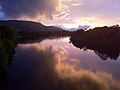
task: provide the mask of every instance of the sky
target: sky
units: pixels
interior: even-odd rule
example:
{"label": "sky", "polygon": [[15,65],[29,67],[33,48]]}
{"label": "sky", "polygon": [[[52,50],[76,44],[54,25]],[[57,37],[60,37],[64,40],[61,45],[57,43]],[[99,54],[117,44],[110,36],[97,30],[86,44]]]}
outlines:
{"label": "sky", "polygon": [[120,24],[120,0],[0,0],[0,19],[13,19],[24,20],[28,20],[33,21],[40,22],[46,25],[54,25],[63,27],[68,28],[78,27],[80,25],[90,25],[91,27],[106,26],[106,25],[108,26],[118,24]]}

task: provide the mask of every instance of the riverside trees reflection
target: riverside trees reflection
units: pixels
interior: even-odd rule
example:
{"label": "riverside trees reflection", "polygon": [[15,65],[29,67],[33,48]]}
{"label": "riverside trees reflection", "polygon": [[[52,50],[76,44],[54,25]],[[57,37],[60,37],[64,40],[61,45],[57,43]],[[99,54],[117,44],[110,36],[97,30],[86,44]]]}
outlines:
{"label": "riverside trees reflection", "polygon": [[73,40],[72,38],[70,39],[73,45],[78,48],[85,50],[90,49],[88,50],[93,50],[97,56],[98,55],[102,60],[107,60],[109,58],[114,60],[118,60],[117,59],[119,56],[120,52],[120,48],[119,47],[118,48],[119,44],[117,46],[115,45],[108,45],[110,44],[106,45],[105,44],[101,45],[96,42],[97,43],[92,43],[88,41],[89,42],[80,40]]}
{"label": "riverside trees reflection", "polygon": [[94,50],[95,54],[96,54],[103,60],[107,60],[109,58],[115,60],[117,60],[118,56],[119,58],[120,50],[120,29],[119,25],[115,25],[117,26],[106,27],[108,26],[101,27],[97,27],[93,29],[87,30],[89,31],[80,30],[76,31],[71,34],[71,36],[70,40],[74,46],[78,47],[78,48],[86,50],[87,49]]}

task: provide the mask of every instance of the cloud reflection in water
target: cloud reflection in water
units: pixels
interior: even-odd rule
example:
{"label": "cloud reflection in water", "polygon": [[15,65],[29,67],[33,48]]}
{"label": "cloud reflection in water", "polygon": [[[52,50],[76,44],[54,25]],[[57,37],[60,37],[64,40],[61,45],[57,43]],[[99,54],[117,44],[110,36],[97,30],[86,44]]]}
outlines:
{"label": "cloud reflection in water", "polygon": [[[10,65],[8,70],[10,79],[9,80],[9,84],[10,90],[120,90],[119,82],[113,79],[111,74],[100,72],[93,72],[89,70],[85,70],[83,69],[79,70],[75,70],[74,67],[74,65],[66,64],[62,63],[62,61],[66,60],[68,55],[68,54],[67,50],[62,47],[56,46],[51,44],[50,46],[48,43],[48,45],[41,43],[35,43],[33,44],[29,44],[19,45],[16,50],[17,50],[17,53],[15,55],[15,61]],[[70,59],[76,61],[78,60]]]}

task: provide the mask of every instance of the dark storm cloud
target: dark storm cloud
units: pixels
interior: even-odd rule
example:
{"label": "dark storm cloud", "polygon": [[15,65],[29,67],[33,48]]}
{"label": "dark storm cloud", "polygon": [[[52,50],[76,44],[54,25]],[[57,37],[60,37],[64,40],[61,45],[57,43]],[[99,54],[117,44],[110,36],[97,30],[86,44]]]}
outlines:
{"label": "dark storm cloud", "polygon": [[60,4],[60,0],[0,0],[0,4],[2,8],[2,10],[4,13],[6,17],[11,18],[19,18],[24,16],[24,17],[26,16],[31,18],[32,17],[36,17],[40,15],[42,16],[49,17],[51,20],[52,18],[54,10],[55,11],[56,11]]}

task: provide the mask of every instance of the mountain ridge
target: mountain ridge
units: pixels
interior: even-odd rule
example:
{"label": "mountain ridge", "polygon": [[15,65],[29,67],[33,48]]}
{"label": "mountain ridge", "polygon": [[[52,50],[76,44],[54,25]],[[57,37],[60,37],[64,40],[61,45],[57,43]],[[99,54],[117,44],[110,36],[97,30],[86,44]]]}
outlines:
{"label": "mountain ridge", "polygon": [[33,32],[38,31],[66,31],[63,29],[58,27],[52,26],[46,26],[41,23],[32,21],[16,20],[0,20],[0,24],[2,25],[6,25],[17,29],[23,31],[35,31]]}

